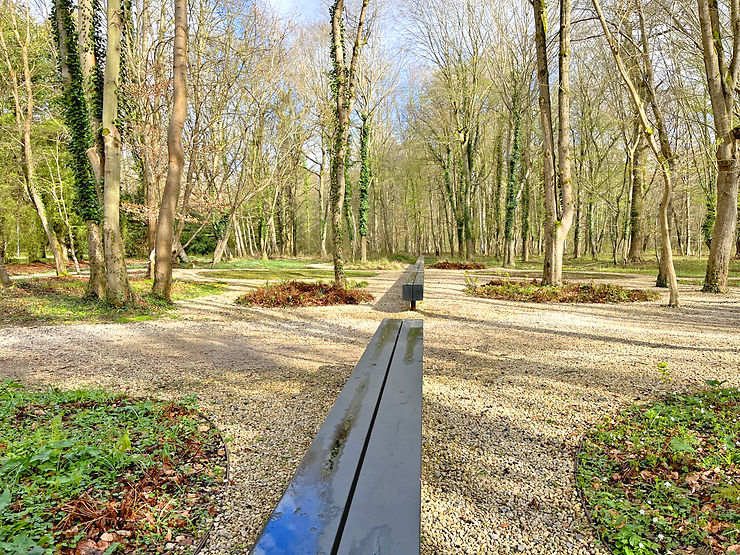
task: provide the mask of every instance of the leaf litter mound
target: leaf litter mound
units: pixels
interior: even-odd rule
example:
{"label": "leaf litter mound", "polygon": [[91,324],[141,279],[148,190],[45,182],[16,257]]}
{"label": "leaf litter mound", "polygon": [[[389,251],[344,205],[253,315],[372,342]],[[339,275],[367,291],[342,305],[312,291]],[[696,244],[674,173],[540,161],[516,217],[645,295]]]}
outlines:
{"label": "leaf litter mound", "polygon": [[374,296],[359,287],[347,288],[340,287],[333,283],[317,282],[309,282],[294,280],[278,284],[261,287],[238,297],[235,302],[241,305],[266,307],[270,308],[283,307],[330,306],[337,305],[355,305],[374,300]]}

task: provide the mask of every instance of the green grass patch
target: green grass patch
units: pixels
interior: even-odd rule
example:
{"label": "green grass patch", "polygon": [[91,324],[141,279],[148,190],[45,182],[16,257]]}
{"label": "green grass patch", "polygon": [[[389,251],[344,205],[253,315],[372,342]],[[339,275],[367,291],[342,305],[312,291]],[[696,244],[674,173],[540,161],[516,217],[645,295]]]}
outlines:
{"label": "green grass patch", "polygon": [[[10,325],[42,323],[91,322],[121,322],[145,320],[173,314],[177,306],[172,303],[165,301],[150,294],[152,280],[134,279],[130,281],[132,288],[139,298],[136,302],[122,308],[116,308],[103,301],[91,300],[84,297],[86,279],[72,277],[34,278],[14,281],[10,288],[0,288],[0,322]],[[226,289],[227,285],[222,283],[185,281],[174,280],[172,287],[172,301],[220,293]]]}
{"label": "green grass patch", "polygon": [[541,303],[618,303],[648,301],[660,298],[658,293],[647,290],[626,289],[618,285],[610,284],[591,284],[565,283],[561,286],[542,285],[538,280],[526,281],[514,281],[507,279],[493,280],[483,285],[478,285],[468,277],[466,287],[466,292],[474,296],[493,299],[521,301]]}
{"label": "green grass patch", "polygon": [[[334,274],[333,270],[325,269],[302,269],[298,270],[282,269],[236,269],[234,270],[220,270],[205,272],[201,272],[200,275],[218,279],[258,280],[269,281],[284,281],[298,279],[334,279]],[[377,272],[361,270],[345,270],[346,277],[374,277],[378,275]]]}
{"label": "green grass patch", "polygon": [[241,305],[273,308],[278,307],[300,307],[313,306],[354,305],[373,300],[374,296],[359,287],[340,288],[333,283],[315,282],[306,282],[294,280],[273,285],[267,285],[244,294],[237,298],[235,302]]}
{"label": "green grass patch", "polygon": [[740,552],[740,391],[736,388],[719,388],[717,382],[707,382],[715,387],[689,396],[676,394],[650,405],[632,407],[614,418],[609,418],[586,436],[578,456],[577,483],[582,492],[592,520],[601,538],[619,555],[647,555],[693,553],[695,548],[704,547],[710,553]]}
{"label": "green grass patch", "polygon": [[241,258],[236,258],[226,262],[222,262],[213,267],[210,261],[206,259],[193,260],[193,267],[198,268],[233,269],[301,269],[313,264],[319,264],[326,261],[318,259],[271,259],[265,260],[261,259]]}
{"label": "green grass patch", "polygon": [[16,383],[0,381],[0,553],[32,555],[50,554],[155,552],[170,541],[190,554],[216,512],[213,495],[223,480],[226,468],[225,447],[217,431],[198,412],[194,398],[175,403],[132,398],[101,390],[32,392]]}

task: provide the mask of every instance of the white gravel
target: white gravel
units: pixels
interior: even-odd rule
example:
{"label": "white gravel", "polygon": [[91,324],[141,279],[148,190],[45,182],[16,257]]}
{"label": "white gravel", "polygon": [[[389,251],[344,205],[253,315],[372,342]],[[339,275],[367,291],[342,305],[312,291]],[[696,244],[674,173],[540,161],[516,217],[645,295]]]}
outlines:
{"label": "white gravel", "polygon": [[[368,281],[377,301],[364,306],[280,310],[235,307],[231,303],[237,292],[183,302],[180,318],[125,324],[63,325],[28,328],[0,328],[0,377],[13,377],[31,385],[104,386],[135,394],[169,398],[195,394],[231,442],[232,482],[222,496],[223,509],[204,553],[211,555],[246,553],[382,317],[424,317],[425,355],[422,493],[422,553],[453,553],[604,553],[585,521],[573,484],[573,453],[581,434],[600,418],[635,402],[646,401],[667,390],[702,386],[704,379],[719,378],[738,386],[740,363],[740,291],[727,296],[704,295],[691,286],[682,287],[682,309],[668,309],[659,302],[628,305],[536,305],[474,298],[463,294],[462,272],[426,270],[425,300],[416,314],[407,312],[400,298],[401,272],[384,272]],[[657,363],[668,362],[673,380],[667,386],[659,378]],[[638,277],[618,281],[621,285],[649,287],[653,277]]]}

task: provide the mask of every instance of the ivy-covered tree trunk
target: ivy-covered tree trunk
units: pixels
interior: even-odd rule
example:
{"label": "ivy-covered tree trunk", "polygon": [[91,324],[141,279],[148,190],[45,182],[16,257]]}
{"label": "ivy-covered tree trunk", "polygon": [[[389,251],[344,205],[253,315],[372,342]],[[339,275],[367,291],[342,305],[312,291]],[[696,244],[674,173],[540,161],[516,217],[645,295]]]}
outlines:
{"label": "ivy-covered tree trunk", "polygon": [[91,298],[104,299],[106,294],[106,284],[100,227],[101,213],[96,184],[96,177],[87,153],[94,143],[90,124],[89,111],[85,90],[83,71],[78,50],[78,40],[69,0],[55,0],[52,9],[52,20],[58,52],[58,60],[63,92],[62,100],[64,117],[70,136],[68,148],[72,156],[72,165],[74,174],[75,196],[74,209],[86,224],[88,239],[89,270],[90,274],[86,290],[86,297]]}
{"label": "ivy-covered tree trunk", "polygon": [[104,87],[102,121],[102,131],[105,149],[104,189],[103,198],[103,239],[108,287],[107,296],[109,302],[115,306],[121,306],[131,301],[133,297],[128,280],[124,249],[120,226],[121,153],[121,137],[117,124],[119,100],[119,89],[121,54],[122,13],[121,0],[109,0],[107,5],[108,35]]}
{"label": "ivy-covered tree trunk", "polygon": [[514,222],[517,205],[519,169],[521,158],[521,138],[522,116],[521,110],[519,104],[518,94],[515,93],[512,99],[512,106],[514,122],[512,151],[510,155],[506,194],[504,233],[505,244],[504,247],[504,259],[503,263],[504,267],[513,267],[516,265],[515,260],[515,248],[516,242],[514,234]]}
{"label": "ivy-covered tree trunk", "polygon": [[361,261],[366,263],[367,259],[368,211],[369,213],[369,190],[372,178],[372,171],[370,151],[371,129],[371,122],[369,114],[363,113],[361,117],[362,124],[360,136],[360,165],[361,163],[358,191],[358,217],[360,241]]}
{"label": "ivy-covered tree trunk", "polygon": [[187,70],[187,0],[175,0],[175,34],[173,48],[173,108],[168,130],[168,168],[167,179],[162,196],[157,226],[153,294],[169,300],[171,296],[172,268],[172,252],[175,216],[181,186],[184,163],[184,153],[182,141],[182,134],[187,112],[186,74]]}
{"label": "ivy-covered tree trunk", "polygon": [[355,91],[355,74],[361,47],[364,43],[363,32],[366,12],[369,0],[363,0],[357,22],[357,31],[351,55],[351,61],[348,68],[346,64],[344,26],[343,18],[344,8],[344,0],[334,0],[329,9],[331,24],[331,54],[332,69],[330,82],[334,101],[334,134],[332,142],[330,177],[330,192],[331,222],[333,245],[333,257],[335,280],[337,286],[346,287],[346,277],[344,272],[342,219],[345,190],[345,167],[348,149],[349,127],[349,119],[353,107]]}
{"label": "ivy-covered tree trunk", "polygon": [[628,255],[628,259],[630,263],[640,262],[642,259],[644,237],[643,228],[643,195],[645,168],[645,159],[644,154],[647,147],[647,143],[643,132],[640,131],[633,158],[632,179],[632,200],[630,210],[630,246]]}

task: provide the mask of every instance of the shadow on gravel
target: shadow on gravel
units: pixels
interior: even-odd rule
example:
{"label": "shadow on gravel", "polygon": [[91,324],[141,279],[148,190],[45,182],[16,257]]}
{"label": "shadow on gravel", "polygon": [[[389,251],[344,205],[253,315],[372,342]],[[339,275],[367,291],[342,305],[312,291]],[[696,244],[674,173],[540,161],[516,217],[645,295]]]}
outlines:
{"label": "shadow on gravel", "polygon": [[402,296],[402,286],[409,274],[411,266],[399,276],[399,277],[380,299],[373,305],[372,310],[380,312],[391,313],[396,313],[408,311],[409,307],[407,302],[403,301]]}

